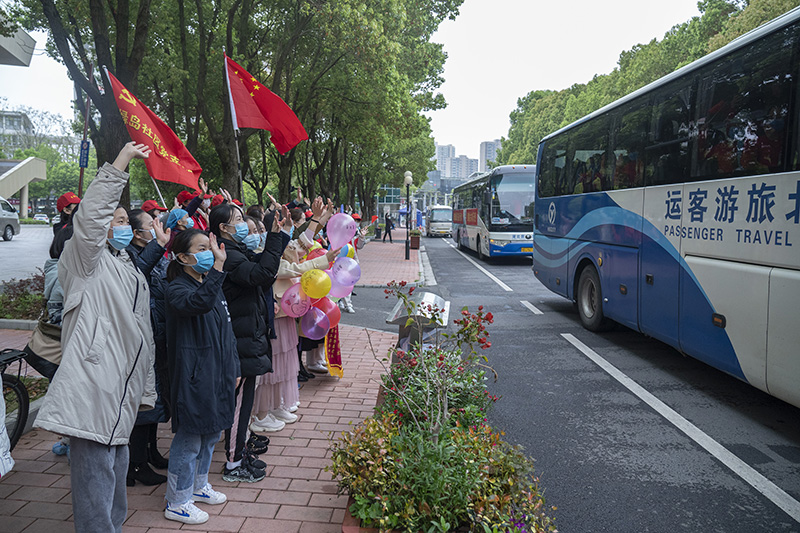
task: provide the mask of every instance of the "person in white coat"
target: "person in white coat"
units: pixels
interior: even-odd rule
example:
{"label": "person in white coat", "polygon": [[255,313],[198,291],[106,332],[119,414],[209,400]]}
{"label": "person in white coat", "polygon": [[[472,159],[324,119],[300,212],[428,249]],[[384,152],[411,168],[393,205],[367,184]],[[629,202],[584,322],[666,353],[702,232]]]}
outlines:
{"label": "person in white coat", "polygon": [[65,296],[62,319],[62,361],[49,389],[35,423],[36,427],[70,437],[71,460],[70,465],[74,526],[76,531],[83,533],[121,532],[127,511],[126,484],[129,458],[127,445],[138,410],[152,408],[156,400],[154,371],[154,347],[150,316],[149,284],[126,249],[133,235],[125,208],[117,206],[128,179],[125,169],[133,158],[148,158],[150,151],[146,145],[125,144],[113,164],[104,164],[88,188],[81,206],[74,218],[74,235],[66,244],[58,265],[59,279]]}

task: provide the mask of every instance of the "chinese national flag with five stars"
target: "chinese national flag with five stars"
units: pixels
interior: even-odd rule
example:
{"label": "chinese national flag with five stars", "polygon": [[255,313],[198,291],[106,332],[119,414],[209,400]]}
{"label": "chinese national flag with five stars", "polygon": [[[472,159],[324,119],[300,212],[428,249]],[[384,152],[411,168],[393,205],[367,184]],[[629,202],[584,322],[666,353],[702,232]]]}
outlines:
{"label": "chinese national flag with five stars", "polygon": [[127,90],[117,78],[105,70],[112,87],[114,97],[132,140],[136,143],[145,143],[152,151],[150,157],[144,160],[149,174],[155,179],[176,183],[198,190],[198,181],[202,169],[192,155],[174,132],[152,111]]}
{"label": "chinese national flag with five stars", "polygon": [[284,154],[296,146],[301,141],[308,139],[308,135],[296,115],[282,99],[257,81],[254,77],[225,54],[227,80],[235,129],[246,128],[252,128],[269,130],[271,134],[271,140],[279,153]]}

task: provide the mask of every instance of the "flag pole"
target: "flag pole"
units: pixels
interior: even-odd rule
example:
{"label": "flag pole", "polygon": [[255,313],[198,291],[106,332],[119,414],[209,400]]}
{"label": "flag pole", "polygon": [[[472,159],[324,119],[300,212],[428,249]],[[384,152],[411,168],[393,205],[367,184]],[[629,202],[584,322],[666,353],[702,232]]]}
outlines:
{"label": "flag pole", "polygon": [[223,57],[224,65],[223,70],[225,74],[226,84],[228,89],[230,110],[234,132],[234,141],[236,149],[237,163],[239,198],[243,197],[243,181],[241,159],[239,144],[240,131],[238,127],[236,112],[230,85],[230,81],[228,71],[227,53],[224,52]]}
{"label": "flag pole", "polygon": [[169,212],[170,208],[165,201],[163,196],[155,180],[152,176],[150,176],[154,186],[162,203],[161,205],[165,207]]}

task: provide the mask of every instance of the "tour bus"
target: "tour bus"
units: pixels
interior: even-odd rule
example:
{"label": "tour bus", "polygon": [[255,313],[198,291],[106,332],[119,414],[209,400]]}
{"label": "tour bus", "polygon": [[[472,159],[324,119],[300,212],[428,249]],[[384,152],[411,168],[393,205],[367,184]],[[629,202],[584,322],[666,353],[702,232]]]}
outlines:
{"label": "tour bus", "polygon": [[435,235],[444,236],[452,236],[452,222],[453,212],[452,207],[444,205],[433,205],[426,208],[426,220],[425,224],[427,237],[431,237]]}
{"label": "tour bus", "polygon": [[453,236],[460,249],[468,248],[475,251],[481,259],[502,256],[530,256],[532,252],[534,192],[534,178],[536,167],[532,165],[508,165],[497,167],[486,173],[475,174],[473,179],[455,188],[453,192]]}
{"label": "tour bus", "polygon": [[602,330],[613,320],[662,341],[683,352],[794,405],[800,406],[800,326],[797,310],[800,294],[800,104],[798,93],[800,61],[800,7],[739,38],[720,49],[542,139],[538,149],[533,266],[536,277],[551,290],[576,302],[581,322],[589,330]]}

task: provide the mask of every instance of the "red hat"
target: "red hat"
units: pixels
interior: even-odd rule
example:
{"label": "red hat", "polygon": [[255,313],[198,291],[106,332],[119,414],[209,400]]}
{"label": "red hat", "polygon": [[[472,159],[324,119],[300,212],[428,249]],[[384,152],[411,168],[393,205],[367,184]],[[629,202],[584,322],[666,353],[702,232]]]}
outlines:
{"label": "red hat", "polygon": [[214,195],[210,194],[204,194],[203,199],[210,199],[214,197]]}
{"label": "red hat", "polygon": [[168,211],[165,207],[158,205],[157,201],[151,200],[147,200],[142,204],[141,209],[146,212],[153,211],[151,210]]}
{"label": "red hat", "polygon": [[182,190],[177,196],[177,200],[179,204],[183,204],[196,196],[196,193],[193,193],[186,190]]}
{"label": "red hat", "polygon": [[239,200],[237,199],[232,199],[232,202],[236,205],[241,207],[245,205]]}
{"label": "red hat", "polygon": [[81,200],[75,193],[70,191],[60,196],[57,201],[57,211],[62,212],[67,205],[74,204],[79,204]]}
{"label": "red hat", "polygon": [[211,203],[212,208],[217,206],[223,203],[224,201],[224,197],[220,194],[216,194],[218,195],[213,196]]}
{"label": "red hat", "polygon": [[361,221],[361,217],[360,214],[356,213],[354,213],[351,215],[353,219],[357,221]]}

